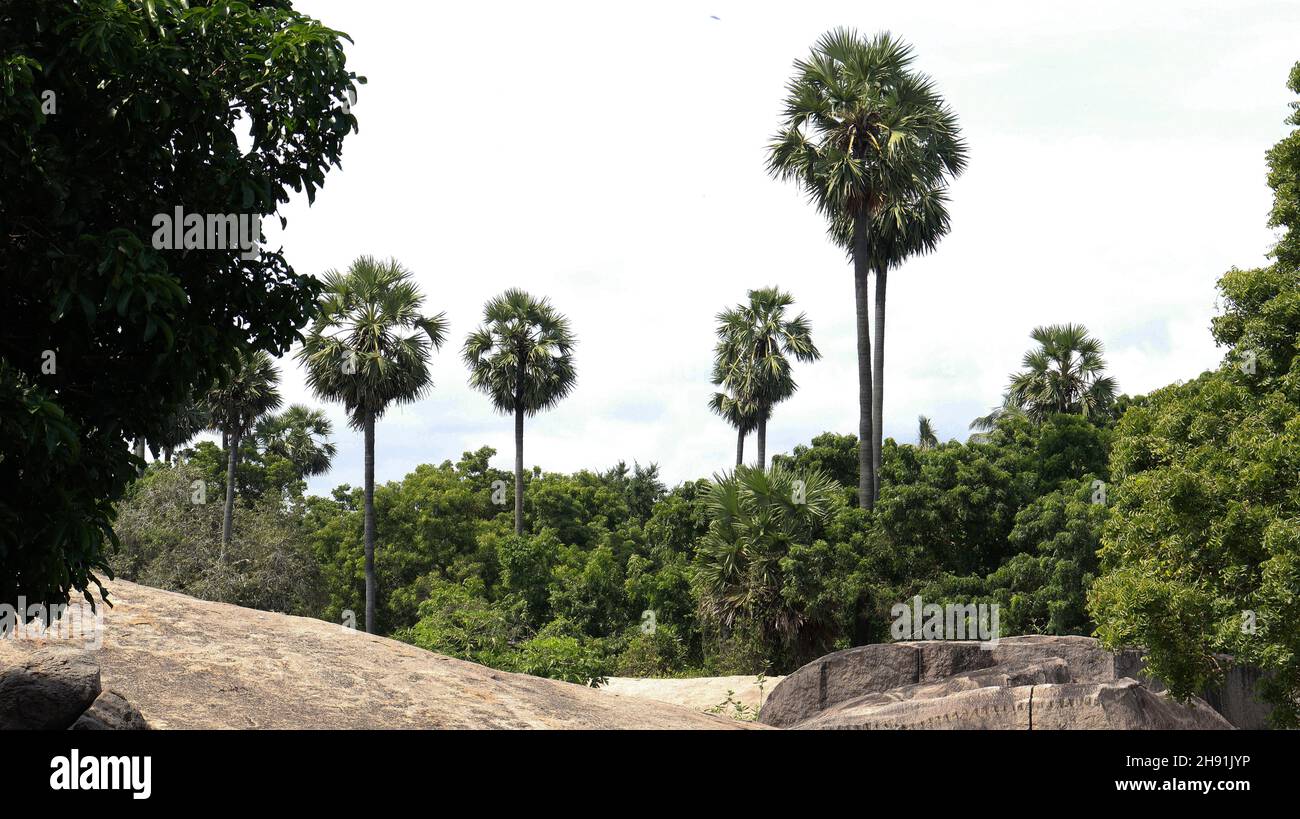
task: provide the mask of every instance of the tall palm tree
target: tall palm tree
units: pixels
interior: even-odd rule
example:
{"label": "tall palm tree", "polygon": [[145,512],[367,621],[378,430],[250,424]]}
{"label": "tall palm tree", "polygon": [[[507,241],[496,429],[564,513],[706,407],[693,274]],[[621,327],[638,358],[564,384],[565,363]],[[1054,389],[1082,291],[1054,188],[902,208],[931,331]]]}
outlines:
{"label": "tall palm tree", "polygon": [[1092,418],[1106,411],[1114,401],[1116,394],[1116,381],[1105,374],[1104,349],[1102,343],[1088,334],[1086,327],[1077,323],[1036,327],[1030,335],[1039,346],[1026,353],[1023,360],[1024,371],[1011,375],[1007,394],[1011,403],[1025,412],[1031,420],[1040,421],[1055,413],[1073,413]]}
{"label": "tall palm tree", "polygon": [[[944,105],[927,76],[912,70],[912,48],[885,32],[866,39],[852,29],[837,28],[820,37],[808,59],[795,61],[795,75],[788,84],[783,124],[770,146],[768,170],[779,178],[797,181],[828,220],[831,238],[848,250],[854,269],[859,381],[859,505],[870,509],[876,498],[877,429],[873,358],[871,349],[869,276],[878,260],[871,248],[879,239],[877,227],[887,224],[889,210],[923,198],[926,191],[936,191],[966,166],[966,147],[959,136],[955,115]],[[878,294],[882,317],[884,289]]]}
{"label": "tall palm tree", "polygon": [[898,197],[884,202],[872,222],[872,239],[869,248],[876,277],[872,409],[874,440],[872,449],[874,493],[878,498],[883,440],[884,360],[887,276],[891,268],[899,265],[909,257],[933,252],[942,237],[948,233],[950,225],[945,188],[937,186],[901,192]]}
{"label": "tall palm tree", "polygon": [[938,441],[936,432],[931,421],[928,417],[922,415],[918,417],[918,448],[924,450],[933,449],[938,445]]}
{"label": "tall palm tree", "polygon": [[328,471],[337,449],[335,444],[329,440],[333,433],[332,425],[323,411],[295,403],[279,414],[267,416],[258,421],[255,431],[257,441],[262,450],[282,457],[292,463],[299,480]]}
{"label": "tall palm tree", "polygon": [[319,313],[296,356],[306,365],[308,384],[320,398],[343,402],[350,427],[364,431],[364,535],[367,632],[376,630],[376,605],[374,483],[375,424],[391,405],[414,402],[433,386],[428,369],[431,348],[440,348],[446,337],[446,314],[422,315],[423,298],[410,272],[394,259],[383,261],[365,255],[353,261],[345,274],[332,269],[324,275],[325,288],[319,304]]}
{"label": "tall palm tree", "polygon": [[514,521],[516,534],[523,534],[523,452],[524,418],[554,405],[571,392],[577,382],[572,350],[576,343],[567,318],[553,307],[547,299],[534,297],[520,289],[510,289],[485,304],[484,324],[470,334],[464,343],[463,356],[470,372],[469,384],[487,394],[498,411],[515,415],[515,496]]}
{"label": "tall palm tree", "polygon": [[[723,392],[716,392],[711,395],[709,405],[711,410],[737,429],[736,467],[743,465],[744,442],[746,435],[756,429],[758,422],[757,416],[753,403],[745,398]],[[720,377],[715,374],[715,379]]]}
{"label": "tall palm tree", "polygon": [[820,353],[812,341],[810,324],[805,314],[787,319],[786,310],[795,302],[791,295],[774,287],[748,291],[748,302],[719,314],[714,374],[715,383],[727,387],[742,404],[751,404],[756,422],[756,437],[759,469],[765,468],[766,428],[774,407],[794,394],[798,387],[792,377],[789,356],[807,364],[820,358]]}
{"label": "tall palm tree", "polygon": [[279,374],[271,357],[261,350],[247,353],[240,351],[233,365],[228,367],[223,378],[208,391],[206,401],[212,425],[221,430],[226,447],[226,466],[227,474],[220,557],[224,563],[225,551],[232,536],[235,479],[240,445],[244,436],[252,431],[258,418],[278,408],[282,400],[278,390]]}

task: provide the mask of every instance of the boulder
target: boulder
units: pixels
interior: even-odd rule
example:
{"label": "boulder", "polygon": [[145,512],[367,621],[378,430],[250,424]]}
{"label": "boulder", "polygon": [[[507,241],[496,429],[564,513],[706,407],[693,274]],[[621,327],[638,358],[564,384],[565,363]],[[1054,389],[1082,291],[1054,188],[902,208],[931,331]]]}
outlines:
{"label": "boulder", "polygon": [[[841,704],[791,727],[798,729],[948,729],[1023,730],[1098,729],[1129,730],[1209,729],[1232,730],[1231,724],[1198,698],[1184,705],[1166,695],[1153,692],[1134,679],[1125,678],[1113,683],[1052,683],[1008,686],[993,685],[907,699],[888,700],[888,695],[873,695]],[[1037,668],[1045,673],[1051,667],[1044,665]],[[997,673],[986,678],[994,682]]]}
{"label": "boulder", "polygon": [[1093,637],[1032,635],[1000,639],[995,645],[968,641],[912,641],[856,647],[819,658],[786,677],[771,693],[759,716],[762,723],[778,727],[813,728],[1177,728],[1266,727],[1267,709],[1253,696],[1258,673],[1236,667],[1222,687],[1184,705],[1163,694],[1165,686],[1146,672],[1142,651],[1107,651]]}
{"label": "boulder", "polygon": [[[106,583],[115,605],[103,608],[102,640],[89,648],[103,671],[103,688],[122,694],[155,729],[276,728],[396,729],[439,728],[719,729],[744,730],[763,726],[565,682],[500,671],[332,623],[201,600],[119,580]],[[39,649],[34,640],[0,640],[0,669],[26,664]],[[69,728],[100,694],[97,675],[95,689],[84,691],[79,704],[46,723],[59,728]],[[70,607],[87,605],[74,599]]]}
{"label": "boulder", "polygon": [[1074,683],[1033,687],[1030,730],[1083,729],[1155,730],[1232,730],[1234,726],[1199,698],[1193,698],[1186,703],[1178,703],[1166,693],[1156,693],[1133,678],[1125,678],[1113,683]]}
{"label": "boulder", "polygon": [[41,646],[10,662],[4,662],[4,655],[0,654],[0,729],[62,730],[71,726],[101,693],[100,667],[90,652],[62,646]]}
{"label": "boulder", "polygon": [[139,711],[116,692],[104,690],[71,727],[72,730],[148,730],[150,727]]}

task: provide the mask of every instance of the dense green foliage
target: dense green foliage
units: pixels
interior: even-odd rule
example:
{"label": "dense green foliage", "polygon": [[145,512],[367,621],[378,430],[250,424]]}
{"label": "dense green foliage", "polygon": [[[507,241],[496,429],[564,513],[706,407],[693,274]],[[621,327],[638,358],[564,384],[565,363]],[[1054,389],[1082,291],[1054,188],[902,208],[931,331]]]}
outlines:
{"label": "dense green foliage", "polygon": [[[983,444],[944,443],[927,449],[886,441],[881,501],[873,514],[853,505],[857,439],[827,432],[764,470],[742,467],[734,473],[665,489],[654,467],[618,465],[604,472],[527,473],[526,535],[514,533],[511,508],[492,499],[508,472],[490,467],[487,448],[375,487],[376,630],[433,650],[510,669],[581,681],[612,675],[660,676],[707,673],[784,673],[825,652],[868,640],[888,640],[891,605],[921,593],[928,602],[1000,602],[1014,631],[1079,633],[1091,631],[1082,599],[1096,571],[1095,555],[1105,506],[1094,502],[1094,479],[1104,479],[1108,431],[1074,415],[1059,415],[1037,425],[1021,417],[1006,419]],[[210,442],[186,451],[181,467],[153,466],[123,507],[124,541],[114,566],[125,576],[222,599],[240,599],[237,572],[256,573],[263,562],[310,556],[312,573],[286,572],[284,578],[319,577],[319,591],[274,592],[281,608],[340,622],[356,622],[365,602],[363,491],[342,485],[328,498],[303,496],[300,470],[274,446],[253,439],[244,442],[237,477],[240,516],[229,569],[210,568],[212,508],[188,502],[193,472],[219,492],[224,458]],[[268,540],[271,531],[290,533],[287,540]]]}
{"label": "dense green foliage", "polygon": [[[180,3],[167,0],[10,0],[0,7],[0,221],[0,266],[5,278],[5,319],[0,324],[0,548],[0,599],[64,599],[72,590],[85,590],[104,569],[113,510],[139,466],[125,441],[156,439],[189,395],[217,380],[240,348],[284,352],[310,314],[317,284],[296,272],[278,250],[175,252],[153,248],[154,218],[182,206],[188,213],[272,216],[294,189],[313,197],[356,123],[343,104],[359,79],[345,68],[342,35],[293,10],[287,2]],[[239,132],[252,134],[251,144],[239,145]]]}
{"label": "dense green foliage", "polygon": [[[1101,560],[1105,574],[1094,588],[1090,604],[1101,638],[1113,645],[1140,644],[1149,647],[1151,667],[1180,695],[1195,694],[1225,671],[1219,651],[1272,672],[1266,692],[1277,706],[1275,717],[1282,725],[1300,725],[1300,467],[1300,275],[1295,250],[1300,223],[1300,127],[1269,153],[1269,182],[1276,194],[1271,223],[1286,230],[1274,251],[1274,264],[1261,269],[1229,271],[1219,282],[1224,312],[1213,320],[1214,339],[1227,350],[1222,366],[1188,383],[1168,386],[1123,414],[1112,454],[1116,508],[1107,526]],[[1290,89],[1300,95],[1300,63],[1290,76]],[[1300,126],[1300,110],[1288,122]]]}

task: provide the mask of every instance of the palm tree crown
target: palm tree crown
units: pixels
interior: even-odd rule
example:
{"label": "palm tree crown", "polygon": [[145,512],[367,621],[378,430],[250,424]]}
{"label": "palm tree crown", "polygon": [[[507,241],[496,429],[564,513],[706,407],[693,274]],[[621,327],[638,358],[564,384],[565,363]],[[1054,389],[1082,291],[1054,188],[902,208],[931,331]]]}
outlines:
{"label": "palm tree crown", "polygon": [[214,385],[206,395],[207,415],[213,427],[229,435],[242,437],[252,430],[257,420],[266,413],[278,409],[282,402],[278,388],[279,374],[272,358],[263,350],[250,353],[239,352],[234,365],[227,368],[227,376],[224,382]]}
{"label": "palm tree crown", "polygon": [[424,301],[411,273],[395,260],[382,261],[364,255],[353,262],[345,274],[332,269],[324,275],[325,290],[319,305],[320,313],[306,337],[297,357],[306,364],[308,385],[321,397],[342,402],[348,412],[349,424],[355,428],[363,427],[368,419],[379,419],[391,404],[417,401],[432,385],[428,368],[431,347],[440,348],[445,339],[447,323],[443,312],[429,318],[419,313]]}
{"label": "palm tree crown", "polygon": [[281,413],[262,418],[256,425],[255,434],[259,445],[263,450],[284,458],[293,464],[299,478],[322,474],[328,470],[336,451],[336,445],[328,439],[333,435],[332,425],[322,410],[309,408],[300,404],[294,404]]}
{"label": "palm tree crown", "polygon": [[507,414],[521,408],[526,415],[532,415],[557,403],[572,391],[577,381],[572,353],[575,342],[567,319],[544,298],[538,299],[521,290],[511,289],[487,303],[484,314],[484,324],[468,336],[462,353],[470,371],[470,384],[488,395],[497,410]]}
{"label": "palm tree crown", "polygon": [[820,37],[808,59],[795,61],[795,75],[787,86],[783,126],[770,144],[768,169],[777,177],[799,182],[830,224],[831,236],[846,247],[852,239],[852,220],[864,214],[884,226],[891,220],[904,222],[908,209],[936,215],[934,195],[941,191],[945,177],[959,175],[966,167],[967,149],[959,134],[956,117],[945,105],[928,77],[912,70],[913,49],[885,32],[865,39],[852,29],[837,28]]}
{"label": "palm tree crown", "polygon": [[1023,360],[1024,371],[1012,374],[1007,395],[1010,403],[1022,409],[1032,420],[1040,421],[1055,413],[1073,413],[1091,417],[1103,412],[1113,403],[1116,395],[1116,381],[1111,377],[1104,375],[1103,343],[1089,335],[1085,326],[1076,324],[1038,326],[1030,335],[1040,346],[1027,352]]}
{"label": "palm tree crown", "polygon": [[[821,357],[812,339],[810,324],[804,313],[789,319],[785,312],[795,302],[791,295],[773,287],[748,291],[748,302],[718,314],[717,345],[715,350],[714,383],[729,389],[732,415],[751,417],[759,433],[759,463],[763,466],[766,423],[770,418],[774,406],[792,396],[798,387],[791,374],[790,356],[802,362],[813,362]],[[726,407],[726,401],[716,395],[717,411]]]}
{"label": "palm tree crown", "polygon": [[935,448],[938,444],[937,434],[933,426],[931,419],[923,415],[918,416],[918,448],[926,450]]}

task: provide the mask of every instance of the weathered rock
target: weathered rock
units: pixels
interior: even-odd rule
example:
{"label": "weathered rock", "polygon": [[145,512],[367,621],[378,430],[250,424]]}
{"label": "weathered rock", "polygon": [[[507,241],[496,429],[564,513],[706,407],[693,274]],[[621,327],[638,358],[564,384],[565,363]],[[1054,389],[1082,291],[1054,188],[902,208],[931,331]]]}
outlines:
{"label": "weathered rock", "polygon": [[880,702],[880,694],[849,701],[791,727],[798,729],[971,729],[994,730],[1111,729],[1127,730],[1200,729],[1231,729],[1232,725],[1199,699],[1182,705],[1164,694],[1153,693],[1135,680],[1126,678],[1114,683],[1059,683],[981,687],[932,696]]}
{"label": "weathered rock", "polygon": [[914,641],[861,646],[833,653],[807,664],[785,678],[772,692],[760,715],[760,722],[779,727],[792,725],[817,713],[832,705],[870,693],[880,692],[924,681],[936,681],[955,674],[992,666],[994,662],[991,652],[983,649],[975,642]]}
{"label": "weathered rock", "polygon": [[1012,687],[984,687],[955,691],[945,696],[917,699],[900,699],[884,702],[862,702],[851,700],[789,727],[797,729],[859,729],[882,730],[917,729],[981,729],[988,730],[1027,729],[1029,725],[1028,707],[1033,686]]}
{"label": "weathered rock", "polygon": [[1117,682],[1100,684],[1074,683],[1059,685],[1033,686],[1030,713],[1030,730],[1076,729],[1109,729],[1132,730],[1208,729],[1233,730],[1233,725],[1199,698],[1193,698],[1186,704],[1178,703],[1167,694],[1153,692],[1135,679],[1125,678]]}
{"label": "weathered rock", "polygon": [[150,727],[140,712],[118,693],[111,691],[103,691],[94,702],[71,727],[72,730],[148,730]]}
{"label": "weathered rock", "polygon": [[[1031,727],[1030,705],[1043,700],[1044,723],[1033,720],[1032,727],[1266,727],[1267,709],[1254,698],[1254,681],[1248,669],[1234,669],[1224,686],[1186,707],[1163,695],[1166,686],[1146,673],[1142,651],[1108,652],[1094,638],[1033,635],[1000,639],[991,649],[972,641],[921,641],[863,646],[825,656],[792,673],[773,690],[760,715],[760,722],[780,727],[880,727]],[[1024,702],[996,693],[970,694],[980,689],[1012,689],[1026,687]]]}
{"label": "weathered rock", "polygon": [[[1270,729],[1271,706],[1260,701],[1257,694],[1266,675],[1260,669],[1248,666],[1230,665],[1223,683],[1202,693],[1202,698],[1237,728],[1252,730]],[[1224,659],[1231,663],[1231,658],[1225,655]]]}
{"label": "weathered rock", "polygon": [[995,663],[1042,661],[1049,658],[1059,658],[1067,664],[1072,682],[1101,683],[1114,682],[1126,676],[1136,678],[1141,674],[1141,654],[1137,652],[1114,653],[1102,648],[1096,639],[1082,636],[1027,635],[1000,639],[990,653]]}
{"label": "weathered rock", "polygon": [[94,702],[101,690],[100,667],[89,652],[61,646],[37,646],[13,639],[0,641],[0,646],[21,646],[28,650],[20,656],[14,656],[15,652],[4,653],[4,648],[0,648],[0,729],[32,729],[36,730],[67,729]]}
{"label": "weathered rock", "polygon": [[[745,729],[755,725],[653,701],[623,696],[563,682],[503,672],[327,622],[210,602],[121,581],[108,584],[115,606],[104,610],[101,647],[92,650],[103,671],[103,685],[132,703],[154,728],[656,728]],[[27,661],[36,648],[33,640],[4,640],[0,642],[0,668]],[[98,686],[59,728],[67,728],[100,692]]]}

